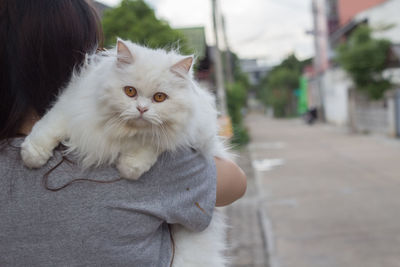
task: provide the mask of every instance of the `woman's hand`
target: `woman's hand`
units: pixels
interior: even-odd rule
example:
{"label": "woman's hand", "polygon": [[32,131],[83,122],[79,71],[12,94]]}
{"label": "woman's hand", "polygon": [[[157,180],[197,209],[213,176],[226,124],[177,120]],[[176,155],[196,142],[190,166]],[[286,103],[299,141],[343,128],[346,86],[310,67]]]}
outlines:
{"label": "woman's hand", "polygon": [[247,185],[246,178],[245,174],[240,167],[233,162],[229,160],[215,157],[215,161],[217,170],[217,185],[216,202],[216,206],[225,206],[230,204],[243,196],[246,190]]}

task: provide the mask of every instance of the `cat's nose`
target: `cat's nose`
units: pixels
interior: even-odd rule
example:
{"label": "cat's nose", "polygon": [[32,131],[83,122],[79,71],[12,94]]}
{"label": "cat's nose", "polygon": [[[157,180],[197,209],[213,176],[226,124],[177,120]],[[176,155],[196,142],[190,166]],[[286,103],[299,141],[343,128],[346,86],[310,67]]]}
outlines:
{"label": "cat's nose", "polygon": [[142,107],[138,106],[137,109],[141,114],[142,114],[147,111],[148,111],[148,108],[146,107]]}

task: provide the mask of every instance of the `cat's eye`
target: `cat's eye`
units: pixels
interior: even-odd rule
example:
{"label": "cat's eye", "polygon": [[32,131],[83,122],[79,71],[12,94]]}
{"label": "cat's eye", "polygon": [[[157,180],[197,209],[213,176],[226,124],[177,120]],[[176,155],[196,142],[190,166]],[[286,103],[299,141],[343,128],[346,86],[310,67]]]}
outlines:
{"label": "cat's eye", "polygon": [[153,97],[154,101],[158,102],[162,102],[166,100],[168,96],[165,93],[159,92],[155,94],[154,95]]}
{"label": "cat's eye", "polygon": [[130,86],[125,86],[124,89],[125,94],[130,97],[135,97],[137,95],[137,91],[134,87]]}

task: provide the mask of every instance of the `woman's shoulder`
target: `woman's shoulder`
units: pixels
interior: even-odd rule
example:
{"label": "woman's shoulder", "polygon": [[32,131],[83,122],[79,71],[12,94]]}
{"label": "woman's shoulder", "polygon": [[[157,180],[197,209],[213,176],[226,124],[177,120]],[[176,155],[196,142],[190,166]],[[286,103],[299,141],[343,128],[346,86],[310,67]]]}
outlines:
{"label": "woman's shoulder", "polygon": [[195,165],[202,164],[206,164],[213,160],[206,158],[201,152],[190,147],[181,147],[174,151],[166,151],[160,155],[156,164],[165,165],[169,169],[174,168],[178,166],[184,166],[189,167]]}
{"label": "woman's shoulder", "polygon": [[80,166],[72,157],[64,156],[62,150],[55,150],[52,157],[50,159],[45,165],[37,169],[31,169],[24,166],[20,153],[21,145],[24,141],[23,137],[9,139],[1,143],[0,148],[0,173],[4,183],[27,183],[32,186],[45,184],[45,187],[48,183],[51,188],[58,188],[73,180],[81,180],[86,179],[104,181],[111,180],[119,177],[118,171],[111,166],[106,166],[84,170]]}
{"label": "woman's shoulder", "polygon": [[[64,156],[62,150],[55,150],[52,157],[46,165],[39,169],[29,169],[24,166],[19,153],[21,145],[24,139],[22,137],[11,139],[2,145],[0,151],[0,172],[4,174],[8,170],[12,170],[12,176],[25,177],[28,179],[40,177],[47,180],[51,186],[57,188],[75,180],[83,181],[88,180],[99,181],[100,183],[117,181],[120,177],[117,169],[112,165],[107,165],[95,167],[87,169],[82,169],[79,164],[72,155]],[[215,165],[212,159],[206,159],[200,152],[188,147],[182,147],[174,151],[167,151],[162,153],[159,157],[157,161],[148,172],[144,173],[138,180],[142,184],[166,183],[170,181],[193,175],[193,173],[211,173],[215,171]]]}

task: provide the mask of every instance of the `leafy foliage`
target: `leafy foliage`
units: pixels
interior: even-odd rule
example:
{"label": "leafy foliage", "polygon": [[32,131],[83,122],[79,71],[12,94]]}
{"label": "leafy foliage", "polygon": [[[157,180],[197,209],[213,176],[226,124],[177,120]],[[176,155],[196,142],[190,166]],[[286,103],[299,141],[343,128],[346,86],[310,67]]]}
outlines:
{"label": "leafy foliage", "polygon": [[240,66],[238,57],[234,54],[232,54],[234,83],[228,84],[226,93],[227,101],[228,112],[231,118],[233,130],[233,137],[231,141],[232,143],[240,146],[248,143],[250,139],[249,135],[247,130],[243,124],[243,111],[246,105],[247,97],[247,91],[250,85],[248,79],[247,75],[242,72]]}
{"label": "leafy foliage", "polygon": [[233,124],[241,124],[242,122],[242,118],[241,109],[245,106],[247,97],[247,93],[245,88],[241,83],[237,82],[237,83],[230,84],[228,85],[227,96],[227,101],[228,111],[230,115]]}
{"label": "leafy foliage", "polygon": [[238,145],[243,145],[249,142],[249,137],[247,129],[243,126],[243,118],[242,111],[246,104],[247,96],[247,92],[246,88],[243,83],[239,82],[234,82],[236,83],[229,84],[227,90],[226,97],[227,95],[227,101],[228,111],[231,118],[233,130],[233,137],[231,142]]}
{"label": "leafy foliage", "polygon": [[233,138],[231,139],[231,143],[239,146],[239,147],[249,143],[250,139],[250,137],[247,128],[244,127],[243,124],[233,124]]}
{"label": "leafy foliage", "polygon": [[102,21],[105,38],[105,46],[110,46],[116,44],[116,38],[128,39],[134,42],[154,48],[163,47],[170,47],[174,44],[179,44],[182,53],[186,53],[188,50],[184,35],[180,32],[171,28],[167,22],[156,18],[154,11],[142,0],[123,0],[119,6],[115,8],[106,10]]}
{"label": "leafy foliage", "polygon": [[385,91],[391,87],[391,84],[389,80],[383,78],[382,73],[386,67],[390,47],[390,43],[388,40],[380,39],[374,39],[371,37],[372,29],[365,25],[361,25],[351,35],[348,42],[341,44],[338,48],[338,55],[337,60],[349,74],[355,83],[357,89],[365,92],[371,99],[381,99]]}
{"label": "leafy foliage", "polygon": [[296,101],[294,93],[299,85],[299,79],[301,75],[302,69],[307,62],[301,62],[292,54],[282,61],[282,63],[271,70],[269,74],[262,80],[258,90],[258,95],[265,104],[273,108],[275,117],[286,117],[296,115]]}

